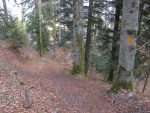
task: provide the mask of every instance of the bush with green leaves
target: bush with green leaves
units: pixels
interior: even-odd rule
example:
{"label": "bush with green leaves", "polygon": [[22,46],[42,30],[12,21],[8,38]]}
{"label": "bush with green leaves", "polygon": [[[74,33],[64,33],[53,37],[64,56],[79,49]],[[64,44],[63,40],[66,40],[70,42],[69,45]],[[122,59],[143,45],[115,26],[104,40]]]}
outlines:
{"label": "bush with green leaves", "polygon": [[9,20],[8,20],[7,24],[2,24],[4,23],[0,24],[1,33],[0,31],[0,33],[2,38],[0,38],[7,41],[10,48],[18,52],[19,52],[20,48],[22,48],[24,45],[25,47],[26,41],[25,33],[23,31],[23,26],[21,22],[21,21],[18,20],[18,19],[11,16],[9,16]]}

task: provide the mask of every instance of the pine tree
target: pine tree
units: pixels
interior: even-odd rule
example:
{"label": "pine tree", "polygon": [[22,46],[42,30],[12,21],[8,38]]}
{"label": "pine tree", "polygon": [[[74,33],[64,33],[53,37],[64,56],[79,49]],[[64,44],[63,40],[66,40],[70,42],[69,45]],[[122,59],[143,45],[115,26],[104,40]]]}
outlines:
{"label": "pine tree", "polygon": [[119,39],[119,33],[120,29],[119,28],[120,18],[122,6],[122,0],[116,0],[115,3],[115,18],[114,22],[113,37],[111,54],[110,63],[110,69],[108,79],[108,81],[112,82],[114,78],[114,71],[115,71],[117,66],[117,62],[118,58],[117,59],[118,54],[117,56],[118,50],[118,44],[117,43]]}
{"label": "pine tree", "polygon": [[92,16],[93,4],[93,0],[90,0],[89,3],[88,17],[87,33],[86,39],[85,50],[85,74],[87,74],[89,68],[89,64],[90,50],[91,40],[91,36],[92,30],[91,32],[92,28]]}

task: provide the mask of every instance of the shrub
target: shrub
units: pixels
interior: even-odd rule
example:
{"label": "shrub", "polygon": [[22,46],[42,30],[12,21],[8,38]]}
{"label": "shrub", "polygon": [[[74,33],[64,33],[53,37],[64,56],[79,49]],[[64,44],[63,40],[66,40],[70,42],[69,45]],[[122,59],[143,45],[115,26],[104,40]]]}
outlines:
{"label": "shrub", "polygon": [[23,26],[21,22],[16,18],[11,18],[7,26],[7,30],[4,40],[7,40],[8,44],[9,42],[9,47],[15,52],[20,53],[20,49],[26,44],[26,39],[25,35],[23,31],[23,27],[21,26]]}

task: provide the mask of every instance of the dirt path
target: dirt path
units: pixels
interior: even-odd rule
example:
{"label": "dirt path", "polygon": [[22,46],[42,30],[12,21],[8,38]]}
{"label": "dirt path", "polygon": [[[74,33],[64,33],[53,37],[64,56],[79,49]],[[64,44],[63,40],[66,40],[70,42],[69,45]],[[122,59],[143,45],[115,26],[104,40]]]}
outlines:
{"label": "dirt path", "polygon": [[[57,106],[60,112],[65,113],[149,113],[150,111],[150,101],[142,101],[142,99],[140,104],[137,103],[140,102],[140,100],[136,99],[128,99],[127,97],[127,93],[123,92],[118,93],[120,94],[114,94],[116,93],[109,92],[110,86],[102,81],[94,81],[90,79],[83,79],[78,77],[74,77],[69,74],[64,68],[63,65],[60,64],[48,59],[45,59],[41,61],[44,62],[43,67],[39,69],[38,73],[36,72],[32,72],[32,78],[37,81],[40,85],[44,94],[47,94],[52,91],[55,95],[55,99],[57,100]],[[29,73],[29,70],[24,71]]]}
{"label": "dirt path", "polygon": [[[32,55],[32,59],[27,61],[23,62],[17,59],[15,55],[10,52],[9,50],[5,50],[1,47],[4,53],[10,53],[7,55],[0,54],[0,60],[1,62],[0,67],[1,71],[0,82],[1,86],[0,95],[0,113],[59,113],[150,113],[150,98],[146,97],[141,99],[140,96],[135,99],[127,99],[127,92],[121,92],[117,94],[113,93],[109,91],[110,87],[109,85],[101,80],[97,81],[90,79],[84,79],[79,77],[75,77],[71,76],[68,70],[67,71],[65,65],[52,59],[48,58],[43,58],[41,59]],[[24,108],[22,103],[22,98],[21,94],[24,89],[27,89],[30,97],[29,99],[32,106],[28,109]],[[22,80],[24,84],[16,84],[16,82],[12,81],[8,83],[7,79],[14,78],[15,76],[17,80]],[[33,53],[30,50],[29,53]]]}
{"label": "dirt path", "polygon": [[[63,102],[61,104],[67,105],[67,113],[100,113],[98,112],[105,113],[112,113],[112,111],[115,113],[115,109],[108,103],[107,102],[104,98],[104,96],[103,92],[105,92],[105,89],[102,88],[102,86],[100,87],[97,85],[93,84],[89,84],[88,81],[86,81],[74,78],[64,74],[62,71],[61,73],[57,73],[59,74],[52,77],[42,77],[43,78],[44,78],[42,81],[45,88],[46,87],[48,89],[47,85],[49,81],[50,82],[52,87],[53,87],[57,90],[57,94],[58,98]],[[46,80],[45,78],[47,78]],[[45,82],[46,84],[44,84]],[[109,107],[109,111],[108,109]]]}
{"label": "dirt path", "polygon": [[[31,77],[39,83],[42,88],[43,92],[46,94],[51,91],[52,88],[54,93],[55,91],[55,98],[56,98],[60,101],[59,103],[61,107],[62,105],[64,109],[63,113],[100,113],[98,112],[105,113],[113,113],[111,112],[115,113],[116,111],[107,101],[104,97],[105,97],[105,93],[107,89],[103,89],[107,87],[102,83],[103,84],[97,83],[96,85],[93,81],[80,79],[81,78],[76,78],[70,75],[66,72],[62,66],[50,60],[47,60],[46,64],[44,65],[43,66],[38,73],[36,72],[32,72],[32,74],[30,74],[30,78]],[[24,72],[28,72],[27,70]]]}

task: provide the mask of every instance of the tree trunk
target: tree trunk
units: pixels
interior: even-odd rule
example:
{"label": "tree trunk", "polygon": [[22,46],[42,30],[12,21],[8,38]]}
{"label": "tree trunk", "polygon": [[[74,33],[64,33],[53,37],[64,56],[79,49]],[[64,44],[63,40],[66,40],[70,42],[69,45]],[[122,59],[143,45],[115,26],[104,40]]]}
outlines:
{"label": "tree trunk", "polygon": [[120,44],[119,58],[118,71],[117,81],[120,87],[121,86],[122,88],[126,88],[133,91],[134,89],[135,91],[134,82],[133,71],[134,67],[134,63],[136,51],[136,43],[138,27],[139,7],[139,0],[123,0],[123,6],[122,23],[121,27]]}
{"label": "tree trunk", "polygon": [[[117,66],[117,58],[118,60],[117,55],[118,57],[117,53],[118,47],[117,48],[117,43],[119,39],[119,25],[121,12],[122,6],[122,2],[121,4],[122,0],[116,0],[116,4],[117,3],[115,7],[116,8],[115,12],[115,16],[114,29],[113,34],[112,49],[111,54],[110,65],[110,69],[108,79],[108,81],[112,82],[114,78],[114,72]],[[119,5],[118,3],[119,1]]]}
{"label": "tree trunk", "polygon": [[[62,26],[61,21],[61,14],[59,14],[58,18],[59,22],[59,46],[61,46],[62,42],[62,31],[61,24]],[[60,13],[61,10],[61,2],[63,1],[59,0],[59,6],[58,10]]]}
{"label": "tree trunk", "polygon": [[61,41],[62,38],[61,37],[62,34],[61,29],[61,23],[59,21],[59,44],[60,46],[62,42]]}
{"label": "tree trunk", "polygon": [[56,50],[56,37],[57,39],[56,35],[57,31],[55,30],[57,29],[56,26],[56,20],[54,18],[53,27],[53,33],[54,45],[54,54]]}
{"label": "tree trunk", "polygon": [[88,19],[87,32],[86,40],[85,49],[85,74],[87,74],[89,68],[89,64],[90,52],[91,36],[91,30],[92,24],[91,26],[92,22],[92,16],[93,4],[93,0],[90,0],[89,3]]}
{"label": "tree trunk", "polygon": [[4,23],[6,24],[8,21],[8,14],[7,7],[6,0],[3,0],[3,4],[4,12]]}
{"label": "tree trunk", "polygon": [[141,26],[143,13],[144,3],[142,0],[140,3],[139,16],[139,22],[138,35],[140,38],[141,30]]}
{"label": "tree trunk", "polygon": [[40,46],[39,44],[40,48],[40,56],[42,57],[44,54],[44,48],[42,34],[42,18],[41,5],[41,0],[38,0],[38,6],[39,20],[39,34]]}
{"label": "tree trunk", "polygon": [[7,37],[8,27],[8,14],[7,7],[6,0],[1,1],[3,2],[4,16],[4,20],[3,18],[5,30],[4,35],[5,39]]}
{"label": "tree trunk", "polygon": [[56,20],[56,10],[57,10],[56,6],[56,2],[57,1],[53,0],[53,4],[54,2],[53,7],[54,18],[53,21],[54,21],[53,24],[53,31],[54,45],[54,58],[56,54],[55,55],[56,51],[56,41],[57,35],[56,37],[57,33]]}
{"label": "tree trunk", "polygon": [[83,1],[84,0],[73,0],[73,5],[74,3],[73,8],[74,18],[73,22],[74,20],[73,27],[73,65],[72,74],[84,73],[85,72],[84,69],[85,69],[84,66],[84,49],[83,34],[84,36],[83,32],[84,34],[83,27],[83,22],[82,18],[83,19],[82,15]]}
{"label": "tree trunk", "polygon": [[[26,33],[25,22],[25,17],[24,19],[25,13],[25,9],[23,4],[21,4],[21,12],[22,24],[24,33]],[[21,3],[24,3],[24,0],[22,0]]]}

